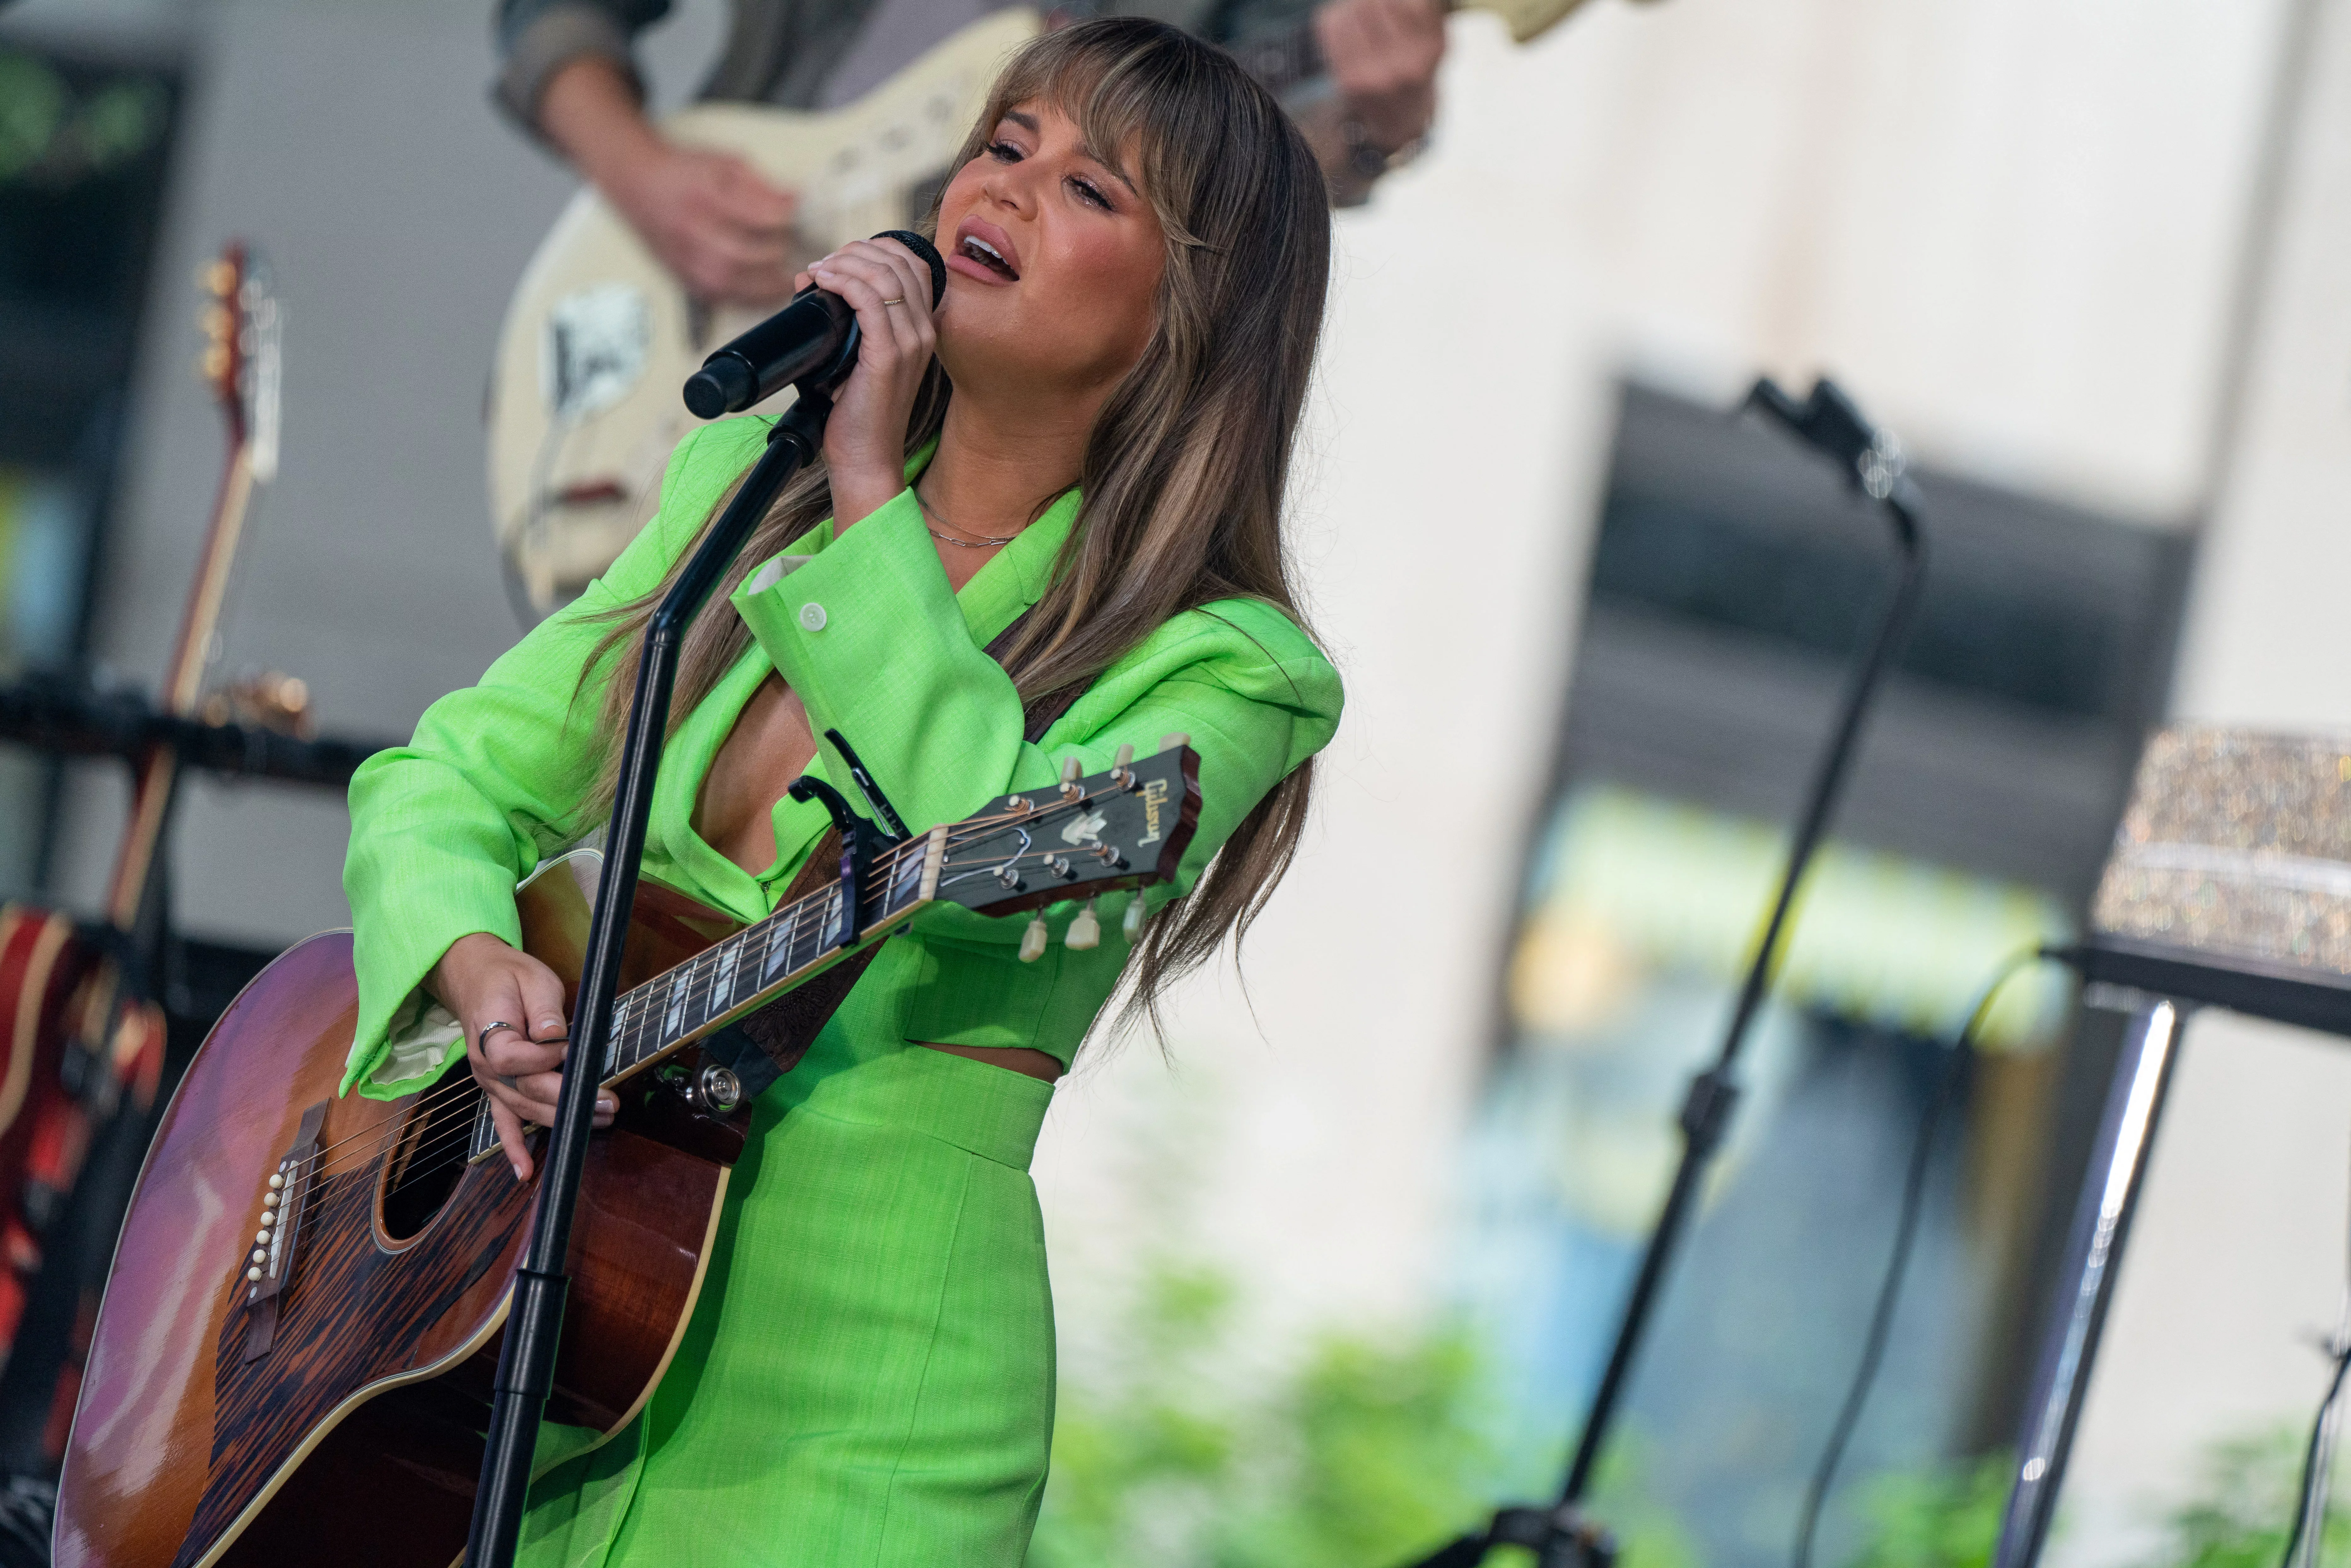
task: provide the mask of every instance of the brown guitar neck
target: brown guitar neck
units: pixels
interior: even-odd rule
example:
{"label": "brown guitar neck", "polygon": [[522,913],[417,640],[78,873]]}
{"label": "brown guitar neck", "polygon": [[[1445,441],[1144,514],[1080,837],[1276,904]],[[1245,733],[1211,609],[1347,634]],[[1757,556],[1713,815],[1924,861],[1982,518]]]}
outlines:
{"label": "brown guitar neck", "polygon": [[[215,302],[205,318],[211,341],[202,367],[225,415],[227,456],[198,564],[161,689],[161,707],[176,717],[193,716],[258,472],[254,426],[275,422],[275,314],[245,246],[232,245],[212,269],[208,280]],[[159,747],[139,767],[132,807],[109,885],[106,905],[109,923],[125,935],[136,932],[147,909],[177,777],[176,757]]]}

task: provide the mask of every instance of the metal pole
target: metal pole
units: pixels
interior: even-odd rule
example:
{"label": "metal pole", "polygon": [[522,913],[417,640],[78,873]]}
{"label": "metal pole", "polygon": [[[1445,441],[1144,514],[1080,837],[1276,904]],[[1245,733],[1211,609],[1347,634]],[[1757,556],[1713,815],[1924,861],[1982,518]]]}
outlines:
{"label": "metal pole", "polygon": [[471,1568],[508,1568],[514,1560],[539,1422],[549,1393],[568,1281],[563,1270],[606,1046],[682,634],[783,486],[799,467],[818,455],[831,399],[810,390],[778,420],[766,450],[732,502],[708,532],[648,623],[623,748],[596,904],[578,993],[555,1124],[549,1131],[530,1241],[518,1270],[494,1388],[494,1399],[465,1562]]}
{"label": "metal pole", "polygon": [[1721,1142],[1738,1095],[1735,1064],[1773,976],[1796,895],[1834,810],[1855,754],[1862,725],[1908,625],[1924,582],[1927,549],[1917,519],[1917,498],[1896,447],[1869,426],[1832,382],[1817,382],[1807,404],[1798,405],[1764,380],[1749,399],[1846,465],[1849,481],[1881,506],[1900,554],[1900,572],[1868,647],[1852,672],[1830,738],[1818,764],[1764,933],[1741,987],[1717,1061],[1692,1082],[1678,1117],[1684,1153],[1646,1249],[1558,1501],[1562,1511],[1573,1510],[1587,1494],[1654,1311],[1667,1267],[1677,1251],[1708,1166]]}
{"label": "metal pole", "polygon": [[1797,894],[1841,794],[1865,720],[1908,624],[1922,589],[1927,553],[1917,494],[1896,444],[1872,427],[1834,383],[1822,379],[1801,404],[1767,379],[1758,382],[1743,407],[1760,408],[1839,464],[1850,484],[1882,508],[1900,554],[1899,575],[1849,683],[1803,805],[1778,892],[1715,1062],[1693,1079],[1679,1113],[1684,1152],[1624,1309],[1606,1365],[1557,1500],[1542,1507],[1504,1507],[1483,1527],[1418,1560],[1412,1568],[1468,1568],[1498,1544],[1531,1546],[1542,1568],[1611,1568],[1616,1550],[1612,1536],[1581,1511],[1655,1310],[1656,1301],[1738,1097],[1735,1063],[1774,973]]}
{"label": "metal pole", "polygon": [[2045,1542],[2167,1089],[2183,1017],[2180,1004],[2167,998],[2147,998],[2135,1009],[2112,1076],[2087,1176],[2084,1183],[2018,1444],[2018,1470],[1993,1558],[1993,1568],[2032,1568]]}

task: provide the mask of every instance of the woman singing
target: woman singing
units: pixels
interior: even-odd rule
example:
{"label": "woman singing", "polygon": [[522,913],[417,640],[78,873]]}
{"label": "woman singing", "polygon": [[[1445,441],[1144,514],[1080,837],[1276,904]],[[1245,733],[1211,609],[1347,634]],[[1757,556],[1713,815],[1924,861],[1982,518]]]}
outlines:
{"label": "woman singing", "polygon": [[[758,1100],[697,1311],[645,1413],[611,1442],[549,1426],[523,1544],[529,1564],[973,1566],[1022,1562],[1043,1490],[1053,1409],[1054,1335],[1039,1209],[1026,1169],[1052,1086],[1123,977],[1138,1007],[1249,923],[1297,846],[1314,755],[1339,718],[1338,677],[1298,623],[1280,522],[1287,474],[1324,304],[1330,227],[1322,172],[1280,107],[1218,50],[1154,22],[1078,25],[1032,43],[1010,63],[940,200],[935,231],[951,275],[935,315],[927,268],[893,241],[850,244],[803,277],[855,308],[863,344],[826,430],[823,461],[787,487],[688,634],[643,861],[645,874],[746,922],[768,914],[828,825],[822,806],[784,795],[803,770],[847,782],[815,737],[839,727],[915,828],[965,817],[998,793],[1052,786],[1066,758],[1094,772],[1184,731],[1198,754],[1203,812],[1168,907],[1130,945],[1110,898],[1100,946],[1019,961],[1024,921],[934,905],[886,942],[800,1064]],[[519,1178],[531,1169],[520,1124],[553,1119],[565,1023],[558,977],[517,949],[517,879],[602,821],[643,630],[671,574],[764,444],[763,420],[712,424],[676,449],[655,520],[585,597],[425,715],[411,746],[374,757],[353,780],[350,867],[362,1010],[347,1083],[385,1099],[423,1088],[464,1050]]]}

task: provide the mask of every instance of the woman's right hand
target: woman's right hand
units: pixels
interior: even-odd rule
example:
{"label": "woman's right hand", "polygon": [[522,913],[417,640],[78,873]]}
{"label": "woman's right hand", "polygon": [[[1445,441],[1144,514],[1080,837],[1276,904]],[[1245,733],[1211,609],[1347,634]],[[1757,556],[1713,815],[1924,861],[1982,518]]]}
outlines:
{"label": "woman's right hand", "polygon": [[[562,982],[545,964],[487,933],[474,933],[451,944],[429,977],[429,988],[464,1026],[470,1071],[490,1101],[494,1126],[518,1181],[528,1179],[533,1167],[523,1129],[524,1122],[550,1126],[555,1116],[567,1036]],[[617,1108],[616,1098],[606,1092],[597,1100],[595,1125],[609,1125]]]}
{"label": "woman's right hand", "polygon": [[862,329],[856,365],[836,393],[822,441],[831,487],[836,538],[905,489],[905,444],[911,412],[935,350],[936,332],[933,281],[928,267],[898,241],[885,238],[854,241],[811,265],[794,280],[796,289],[812,283],[850,304]]}

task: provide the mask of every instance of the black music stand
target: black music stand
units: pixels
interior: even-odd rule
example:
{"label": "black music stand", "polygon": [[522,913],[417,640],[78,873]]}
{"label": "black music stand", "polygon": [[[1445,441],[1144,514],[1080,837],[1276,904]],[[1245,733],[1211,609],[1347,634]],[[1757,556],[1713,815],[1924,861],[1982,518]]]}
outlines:
{"label": "black music stand", "polygon": [[2159,732],[2148,744],[2094,906],[2092,936],[2061,954],[2090,983],[2119,988],[2129,1017],[2074,1217],[2017,1443],[2017,1469],[1992,1568],[2033,1568],[2046,1540],[2188,1012],[2204,1004],[2351,1038],[2351,739],[2183,727]]}

